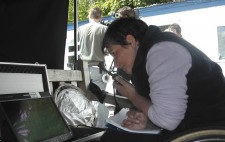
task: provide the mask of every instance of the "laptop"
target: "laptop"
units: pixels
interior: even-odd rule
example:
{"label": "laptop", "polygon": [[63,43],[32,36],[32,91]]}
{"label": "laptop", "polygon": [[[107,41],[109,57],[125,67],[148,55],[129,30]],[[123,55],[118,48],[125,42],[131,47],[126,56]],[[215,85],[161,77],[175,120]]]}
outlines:
{"label": "laptop", "polygon": [[65,141],[71,139],[73,135],[71,129],[70,129],[61,115],[57,107],[53,101],[51,97],[46,97],[42,98],[37,98],[14,100],[5,101],[0,103],[1,114],[3,114],[5,120],[3,124],[2,131],[2,141],[18,142],[22,142],[26,141],[33,142],[53,142],[57,141],[60,142]]}
{"label": "laptop", "polygon": [[6,141],[13,142],[13,141],[20,142],[26,140],[30,142],[55,142],[70,141],[76,142],[92,140],[98,138],[103,134],[103,130],[84,130],[79,128],[75,128],[68,126],[51,97],[49,84],[48,79],[47,68],[45,64],[26,64],[22,63],[0,62],[0,129],[0,141],[8,142]]}
{"label": "laptop", "polygon": [[27,141],[32,142],[39,142],[44,141],[48,142],[55,141],[65,141],[72,138],[72,132],[71,130],[65,121],[51,97],[49,85],[47,72],[47,68],[45,64],[30,64],[22,63],[4,62],[0,62],[0,115],[1,113],[0,122],[0,130],[1,134],[0,134],[2,141],[17,142]]}

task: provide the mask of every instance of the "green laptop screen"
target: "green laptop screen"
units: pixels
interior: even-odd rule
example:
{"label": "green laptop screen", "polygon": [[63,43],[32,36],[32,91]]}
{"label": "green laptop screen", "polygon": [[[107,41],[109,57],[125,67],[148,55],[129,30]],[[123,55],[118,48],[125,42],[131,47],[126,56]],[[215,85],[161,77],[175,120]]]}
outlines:
{"label": "green laptop screen", "polygon": [[39,98],[35,99],[19,100],[13,101],[1,102],[1,105],[13,132],[18,142],[37,142],[50,139],[59,138],[62,140],[68,139],[68,137],[70,134],[70,130],[68,126],[66,124],[60,113],[55,105],[53,101],[50,97],[46,97],[48,98]]}

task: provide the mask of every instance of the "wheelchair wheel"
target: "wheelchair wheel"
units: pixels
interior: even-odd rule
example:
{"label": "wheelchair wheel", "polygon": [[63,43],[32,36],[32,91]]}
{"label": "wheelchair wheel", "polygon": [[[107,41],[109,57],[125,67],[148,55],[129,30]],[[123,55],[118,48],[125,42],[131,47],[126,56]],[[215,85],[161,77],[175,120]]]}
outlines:
{"label": "wheelchair wheel", "polygon": [[225,128],[223,127],[210,127],[206,128],[201,128],[197,129],[189,130],[180,134],[179,134],[170,140],[168,141],[171,142],[225,142]]}

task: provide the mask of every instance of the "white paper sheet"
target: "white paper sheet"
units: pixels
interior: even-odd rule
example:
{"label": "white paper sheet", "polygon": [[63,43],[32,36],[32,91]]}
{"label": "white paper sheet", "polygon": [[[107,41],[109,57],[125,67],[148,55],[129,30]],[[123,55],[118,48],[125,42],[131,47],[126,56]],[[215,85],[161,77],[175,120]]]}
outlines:
{"label": "white paper sheet", "polygon": [[112,116],[106,120],[107,123],[112,125],[118,128],[119,132],[121,130],[134,133],[150,134],[158,134],[160,133],[162,129],[152,124],[152,123],[148,125],[145,129],[141,130],[133,130],[126,128],[122,126],[121,125],[123,120],[127,118],[126,114],[129,109],[123,108],[120,112],[113,116]]}

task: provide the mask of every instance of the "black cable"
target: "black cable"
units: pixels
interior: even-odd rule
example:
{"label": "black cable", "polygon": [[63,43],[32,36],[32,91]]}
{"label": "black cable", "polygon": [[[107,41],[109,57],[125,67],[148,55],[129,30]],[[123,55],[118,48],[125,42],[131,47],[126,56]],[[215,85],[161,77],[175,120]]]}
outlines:
{"label": "black cable", "polygon": [[76,126],[69,125],[70,128],[87,128],[99,130],[106,130],[106,128],[95,127],[82,124],[80,124]]}
{"label": "black cable", "polygon": [[117,88],[113,87],[113,92],[114,96],[115,106],[114,115],[118,113],[121,109],[120,105],[119,104],[116,99],[116,89]]}

